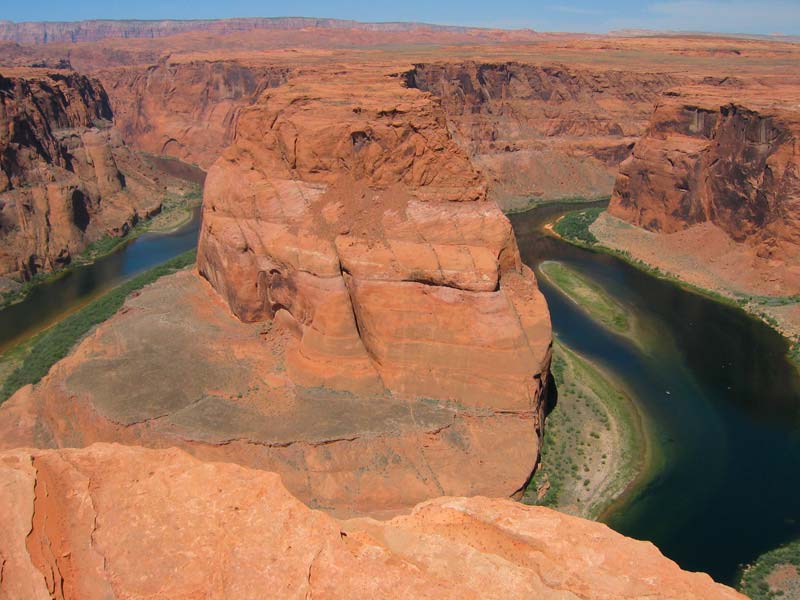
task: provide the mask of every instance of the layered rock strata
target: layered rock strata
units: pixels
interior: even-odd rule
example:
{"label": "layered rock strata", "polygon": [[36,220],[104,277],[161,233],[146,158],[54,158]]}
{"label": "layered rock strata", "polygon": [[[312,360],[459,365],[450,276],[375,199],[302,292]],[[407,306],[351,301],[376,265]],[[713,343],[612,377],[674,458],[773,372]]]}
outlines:
{"label": "layered rock strata", "polygon": [[388,22],[368,23],[346,20],[323,18],[277,17],[273,18],[241,18],[197,20],[90,20],[71,22],[24,22],[0,21],[0,40],[27,44],[70,43],[98,41],[109,38],[145,38],[150,39],[192,32],[203,33],[207,35],[224,35],[239,34],[261,30],[271,31],[343,30],[347,31],[392,34],[414,34],[424,33],[442,36],[454,36],[463,40],[499,40],[504,39],[529,40],[538,38],[532,30],[506,30],[464,27],[407,22]]}
{"label": "layered rock strata", "polygon": [[123,142],[118,132],[111,127],[112,114],[107,96],[98,82],[70,71],[27,70],[6,70],[0,77],[0,240],[0,275],[23,279],[65,265],[90,242],[106,235],[122,235],[139,219],[155,214],[161,207],[160,187],[153,178],[142,174],[147,170]]}
{"label": "layered rock strata", "polygon": [[512,61],[489,63],[469,61],[461,63],[420,63],[405,74],[408,85],[430,92],[441,98],[453,136],[489,178],[491,194],[503,207],[513,208],[533,197],[548,199],[579,196],[591,197],[610,194],[618,164],[627,157],[634,142],[646,127],[654,105],[662,92],[683,80],[675,74],[581,68],[564,65],[543,66]]}
{"label": "layered rock strata", "polygon": [[527,507],[509,500],[480,498],[441,498],[416,506],[410,514],[384,522],[367,519],[340,521],[306,507],[287,492],[277,475],[224,463],[203,463],[176,449],[155,451],[114,445],[96,445],[82,450],[41,451],[15,450],[0,454],[0,507],[6,519],[0,533],[0,598],[86,600],[116,598],[159,600],[186,598],[449,598],[634,599],[733,600],[745,597],[701,574],[683,572],[649,543],[630,540],[601,525],[539,507]]}
{"label": "layered rock strata", "polygon": [[449,137],[440,105],[431,96],[401,87],[399,80],[351,71],[347,90],[341,87],[341,74],[313,74],[266,93],[256,106],[240,115],[235,143],[209,171],[198,261],[199,270],[228,301],[233,312],[246,322],[276,318],[290,322],[299,334],[290,362],[296,380],[308,384],[392,392],[472,403],[487,407],[526,410],[537,407],[542,382],[534,378],[545,371],[550,334],[547,311],[530,270],[522,266],[511,227],[496,205],[485,200],[485,185],[464,154]]}
{"label": "layered rock strata", "polygon": [[199,60],[175,62],[163,60],[153,65],[104,70],[96,73],[109,95],[114,114],[114,123],[127,142],[138,149],[155,154],[172,156],[208,168],[232,141],[236,117],[240,108],[254,102],[266,88],[278,86],[285,82],[291,70],[287,67],[255,65],[228,60],[212,61]]}
{"label": "layered rock strata", "polygon": [[655,232],[673,233],[701,223],[711,222],[737,242],[744,242],[756,248],[761,257],[796,255],[800,252],[800,124],[800,98],[794,89],[748,87],[730,90],[698,86],[671,93],[660,102],[642,139],[637,144],[631,157],[621,165],[609,211],[613,215]]}

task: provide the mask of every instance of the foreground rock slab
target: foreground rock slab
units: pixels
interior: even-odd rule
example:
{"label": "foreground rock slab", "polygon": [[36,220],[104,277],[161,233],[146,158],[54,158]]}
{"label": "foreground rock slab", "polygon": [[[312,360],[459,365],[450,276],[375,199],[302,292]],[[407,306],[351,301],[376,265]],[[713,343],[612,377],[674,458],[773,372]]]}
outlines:
{"label": "foreground rock slab", "polygon": [[0,454],[0,503],[5,525],[0,531],[0,598],[105,600],[109,598],[144,599],[391,598],[691,599],[704,600],[745,598],[702,574],[683,572],[649,543],[630,540],[601,525],[542,508],[486,498],[441,498],[419,505],[409,515],[382,522],[369,519],[341,521],[308,508],[289,494],[276,474],[246,469],[233,464],[202,462],[177,449],[157,450],[99,444],[80,450],[42,451],[16,450]]}

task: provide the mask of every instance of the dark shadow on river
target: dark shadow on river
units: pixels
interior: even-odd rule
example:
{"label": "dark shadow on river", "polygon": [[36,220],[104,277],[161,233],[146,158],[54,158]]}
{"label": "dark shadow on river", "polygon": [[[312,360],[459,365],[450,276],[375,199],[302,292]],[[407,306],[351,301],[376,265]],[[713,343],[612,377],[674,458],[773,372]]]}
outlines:
{"label": "dark shadow on river", "polygon": [[649,350],[645,354],[632,343],[601,328],[539,277],[540,285],[548,301],[556,335],[570,347],[591,358],[620,377],[656,430],[656,442],[663,450],[665,466],[609,516],[608,524],[627,536],[650,540],[685,569],[709,572],[718,581],[733,584],[739,567],[762,553],[800,535],[800,379],[797,371],[786,359],[787,344],[777,333],[736,309],[725,306],[648,275],[611,256],[575,247],[540,232],[541,225],[576,206],[550,206],[511,216],[524,262],[533,268],[545,259],[562,261],[594,280],[629,308],[643,328]]}

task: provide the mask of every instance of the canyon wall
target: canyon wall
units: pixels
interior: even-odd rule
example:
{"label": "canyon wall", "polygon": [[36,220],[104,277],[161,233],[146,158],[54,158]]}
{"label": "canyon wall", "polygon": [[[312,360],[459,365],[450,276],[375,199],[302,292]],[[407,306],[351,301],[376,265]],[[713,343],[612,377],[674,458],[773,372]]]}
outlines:
{"label": "canyon wall", "polygon": [[673,92],[661,100],[642,139],[635,146],[632,156],[622,163],[609,210],[611,214],[651,231],[673,233],[704,222],[713,223],[734,240],[754,246],[761,257],[796,255],[800,250],[800,116],[797,92],[793,89],[748,87],[727,89],[716,86],[696,86]]}
{"label": "canyon wall", "polygon": [[649,543],[624,538],[604,525],[502,499],[444,497],[415,507],[410,514],[385,521],[366,519],[340,521],[305,506],[286,491],[277,475],[219,462],[201,462],[176,449],[159,450],[100,444],[81,450],[44,451],[16,450],[0,453],[0,506],[5,518],[0,534],[0,598],[87,600],[124,598],[132,600],[306,598],[508,599],[519,598],[607,600],[680,598],[684,600],[744,600],[743,596],[701,574],[684,572]]}
{"label": "canyon wall", "polygon": [[153,65],[126,67],[100,71],[96,74],[110,97],[115,125],[128,143],[141,150],[155,154],[167,154],[207,169],[232,140],[234,125],[238,109],[253,102],[266,88],[278,86],[285,82],[291,70],[287,67],[256,65],[229,60],[172,62],[163,60]]}
{"label": "canyon wall", "polygon": [[122,235],[138,218],[147,217],[160,209],[160,199],[153,181],[137,173],[144,170],[111,125],[112,113],[108,99],[101,85],[96,81],[70,71],[12,70],[0,74],[0,240],[0,275],[23,278],[64,265],[88,243],[105,235]]}
{"label": "canyon wall", "polygon": [[541,66],[516,62],[484,63],[470,61],[462,63],[422,63],[404,75],[409,86],[430,92],[441,98],[453,136],[490,180],[490,195],[506,208],[515,208],[535,197],[546,199],[581,196],[596,197],[610,194],[617,166],[628,155],[633,144],[646,127],[654,105],[661,93],[682,80],[681,76],[671,74],[577,68],[563,65]]}

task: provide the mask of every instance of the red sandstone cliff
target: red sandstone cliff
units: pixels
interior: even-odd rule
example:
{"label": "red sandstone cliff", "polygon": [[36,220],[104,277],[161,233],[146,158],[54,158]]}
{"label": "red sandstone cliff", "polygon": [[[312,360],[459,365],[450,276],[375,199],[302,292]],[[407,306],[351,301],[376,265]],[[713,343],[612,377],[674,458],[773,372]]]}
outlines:
{"label": "red sandstone cliff", "polygon": [[440,103],[429,95],[401,86],[401,80],[369,69],[319,72],[293,78],[285,85],[270,91],[239,116],[235,142],[209,170],[197,266],[240,318],[247,321],[277,321],[294,333],[287,350],[287,371],[296,384],[353,392],[450,401],[464,408],[534,416],[522,440],[532,452],[517,465],[495,465],[500,470],[515,469],[522,485],[535,460],[550,350],[550,327],[546,306],[530,270],[521,265],[511,226],[494,203],[485,200],[485,184],[448,133]]}
{"label": "red sandstone cliff", "polygon": [[0,454],[0,506],[5,522],[0,531],[0,599],[102,600],[113,597],[134,600],[308,598],[405,598],[502,599],[519,598],[609,600],[641,599],[738,600],[744,597],[703,574],[683,572],[649,543],[627,539],[604,526],[538,507],[528,507],[512,501],[481,498],[442,498],[416,506],[411,514],[386,521],[363,519],[340,521],[303,505],[289,494],[275,474],[218,462],[203,463],[176,449],[158,451],[114,445],[97,445],[81,450],[43,451],[15,450]]}
{"label": "red sandstone cliff", "polygon": [[166,154],[207,168],[232,141],[233,127],[239,109],[253,102],[265,89],[285,83],[291,68],[252,65],[231,60],[209,61],[198,60],[185,62],[161,61],[155,65],[130,67],[97,72],[111,100],[115,124],[127,142],[139,149],[156,154]]}
{"label": "red sandstone cliff", "polygon": [[0,240],[0,274],[24,278],[43,270],[50,270],[65,264],[89,242],[108,234],[120,235],[139,218],[148,216],[160,208],[160,200],[153,182],[137,174],[136,159],[124,144],[118,132],[110,127],[112,115],[107,96],[98,82],[70,71],[7,70],[0,77]]}
{"label": "red sandstone cliff", "polygon": [[698,223],[711,222],[735,240],[755,246],[762,257],[786,257],[800,253],[800,103],[795,89],[750,87],[742,89],[698,86],[669,94],[659,104],[645,133],[634,149],[632,156],[621,165],[610,207],[610,213],[652,231],[672,233]]}
{"label": "red sandstone cliff", "polygon": [[490,179],[490,193],[502,206],[511,207],[532,197],[602,196],[609,193],[618,164],[628,155],[633,143],[644,130],[655,103],[662,92],[682,80],[674,74],[580,68],[563,65],[540,66],[512,61],[497,63],[469,62],[461,63],[422,63],[404,75],[409,86],[431,92],[441,98],[453,136]]}
{"label": "red sandstone cliff", "polygon": [[400,80],[367,69],[346,72],[313,73],[270,91],[239,117],[235,142],[209,171],[198,267],[241,318],[250,321],[277,318],[290,321],[299,335],[291,366],[307,384],[379,389],[513,410],[537,409],[542,382],[532,377],[546,371],[550,333],[545,306],[530,271],[521,265],[511,226],[494,203],[485,201],[485,184],[448,134],[441,105],[430,96],[402,86]]}

